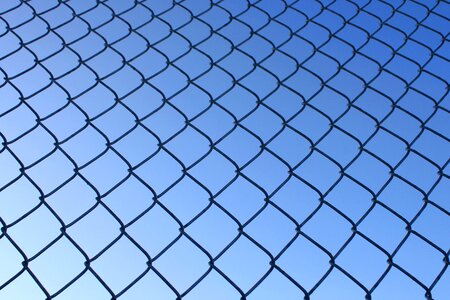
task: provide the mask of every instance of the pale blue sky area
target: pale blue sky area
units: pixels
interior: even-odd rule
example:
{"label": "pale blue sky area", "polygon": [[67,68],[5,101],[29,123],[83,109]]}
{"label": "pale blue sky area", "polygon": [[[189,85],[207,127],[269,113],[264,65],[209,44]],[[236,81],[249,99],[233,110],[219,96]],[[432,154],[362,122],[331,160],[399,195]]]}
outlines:
{"label": "pale blue sky area", "polygon": [[368,294],[374,299],[449,299],[450,196],[450,59],[450,5],[449,1],[313,0],[190,0],[20,1],[0,1],[0,267],[0,300],[77,299],[256,299],[364,299]]}

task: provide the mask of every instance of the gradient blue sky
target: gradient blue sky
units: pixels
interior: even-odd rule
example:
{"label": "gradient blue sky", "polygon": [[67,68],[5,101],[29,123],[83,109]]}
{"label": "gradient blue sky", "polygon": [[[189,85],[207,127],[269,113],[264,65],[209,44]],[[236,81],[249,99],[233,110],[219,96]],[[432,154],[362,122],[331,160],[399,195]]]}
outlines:
{"label": "gradient blue sky", "polygon": [[449,253],[450,137],[449,56],[450,4],[445,1],[255,1],[231,0],[141,1],[10,1],[0,2],[0,86],[0,228],[0,300],[45,299],[47,294],[59,299],[109,299],[116,294],[121,299],[201,299],[237,299],[248,294],[248,299],[302,299],[306,291],[314,299],[363,299],[369,291],[374,299],[422,299],[429,288],[434,299],[449,299],[450,281],[444,258]]}

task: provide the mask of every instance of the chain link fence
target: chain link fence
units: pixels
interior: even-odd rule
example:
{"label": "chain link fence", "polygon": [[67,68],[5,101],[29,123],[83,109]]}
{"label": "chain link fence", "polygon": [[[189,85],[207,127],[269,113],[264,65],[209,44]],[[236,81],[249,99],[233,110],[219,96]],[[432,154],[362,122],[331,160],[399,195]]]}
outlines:
{"label": "chain link fence", "polygon": [[450,292],[449,252],[450,138],[449,55],[450,5],[449,1],[303,0],[198,0],[12,1],[0,2],[0,138],[0,299],[423,299],[448,299]]}

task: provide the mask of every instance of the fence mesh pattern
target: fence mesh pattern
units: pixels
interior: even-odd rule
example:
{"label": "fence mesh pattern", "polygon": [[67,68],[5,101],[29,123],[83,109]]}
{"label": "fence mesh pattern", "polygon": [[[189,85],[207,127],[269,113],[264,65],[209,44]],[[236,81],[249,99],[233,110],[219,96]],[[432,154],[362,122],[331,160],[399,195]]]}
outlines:
{"label": "fence mesh pattern", "polygon": [[12,1],[0,2],[0,281],[0,299],[392,299],[446,299],[450,293],[449,251],[450,239],[450,138],[449,55],[450,5],[449,1],[318,0],[198,0]]}

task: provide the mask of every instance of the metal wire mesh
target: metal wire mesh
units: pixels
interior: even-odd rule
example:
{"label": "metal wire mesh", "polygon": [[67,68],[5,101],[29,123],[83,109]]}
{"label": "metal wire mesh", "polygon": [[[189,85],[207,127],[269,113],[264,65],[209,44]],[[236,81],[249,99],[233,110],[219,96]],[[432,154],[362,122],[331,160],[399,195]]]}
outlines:
{"label": "metal wire mesh", "polygon": [[[312,1],[297,0],[69,1],[5,1],[0,4],[0,68],[1,72],[0,151],[0,211],[2,256],[4,260],[0,278],[0,299],[23,299],[7,289],[26,289],[31,293],[26,299],[70,299],[70,290],[79,299],[82,290],[87,299],[137,299],[132,290],[147,290],[141,285],[150,274],[159,279],[145,295],[164,299],[151,291],[164,287],[171,298],[204,299],[195,293],[205,284],[213,287],[209,298],[219,299],[219,286],[233,291],[236,298],[265,298],[261,293],[275,275],[292,289],[293,298],[337,299],[345,284],[328,287],[328,297],[320,292],[336,276],[344,278],[362,297],[388,299],[377,294],[394,273],[411,284],[413,295],[430,299],[448,297],[450,160],[449,35],[449,1]],[[255,264],[263,271],[249,277],[248,285],[231,273],[224,258],[243,242],[251,247],[243,251],[244,261],[259,255],[264,257]],[[50,280],[38,267],[44,256],[56,260],[57,248],[68,261],[78,254],[78,271],[69,276],[55,275]],[[194,260],[189,253],[202,256],[203,265],[175,265],[176,272],[187,274],[181,269],[201,269],[181,285],[159,262],[175,259],[174,250],[184,242],[184,261]],[[235,231],[229,238],[206,216],[215,210]],[[129,246],[109,261],[116,269],[101,273],[98,263],[125,242]],[[107,234],[100,233],[83,242],[85,236],[103,228],[112,234],[107,242],[93,251],[89,245]],[[140,192],[143,205],[129,216],[123,213]],[[87,278],[101,288],[103,296],[93,296],[93,290],[80,284]],[[125,274],[122,286],[111,282],[108,273]],[[163,215],[177,230],[175,234],[165,229],[166,225],[153,214]],[[31,220],[39,214],[49,223],[36,229]],[[148,244],[133,228],[144,223]],[[175,198],[184,198],[182,207],[173,206],[170,196],[176,189]],[[296,264],[293,256],[313,263],[311,269]],[[228,192],[239,201],[233,208],[224,199]],[[138,266],[130,274],[123,271],[134,260]],[[243,218],[245,203],[257,203]],[[49,239],[41,236],[44,230],[57,230]],[[273,289],[281,296],[285,286],[275,283]],[[273,215],[266,225],[259,223],[269,211]],[[202,235],[194,234],[196,226],[208,231]],[[222,242],[211,246],[207,239],[212,237]],[[310,252],[297,248],[298,243],[309,246]],[[321,255],[326,264],[313,264]],[[199,205],[197,199],[204,194],[206,200]],[[305,274],[296,276],[292,266]],[[62,204],[53,199],[72,199]],[[285,222],[287,227],[277,227],[276,222]],[[28,240],[20,236],[21,230],[28,234]],[[160,231],[158,239],[150,230]],[[60,284],[51,283],[57,276]]]}

